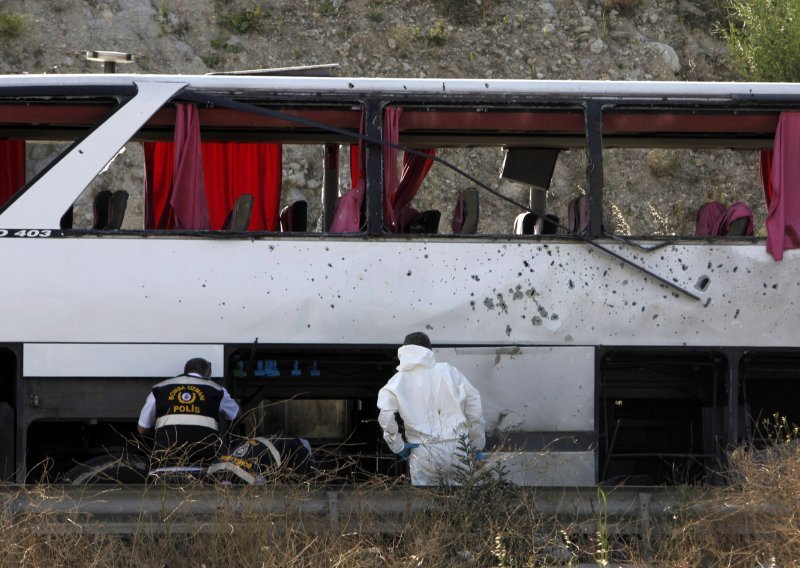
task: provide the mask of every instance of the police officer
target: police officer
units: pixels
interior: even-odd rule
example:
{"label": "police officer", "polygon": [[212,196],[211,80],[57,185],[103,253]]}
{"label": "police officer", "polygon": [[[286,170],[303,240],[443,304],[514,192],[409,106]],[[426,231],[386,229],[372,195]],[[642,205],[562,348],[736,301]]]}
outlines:
{"label": "police officer", "polygon": [[220,414],[232,422],[238,415],[239,407],[226,389],[211,380],[211,363],[203,358],[193,358],[186,362],[183,374],[156,384],[147,398],[139,416],[138,429],[141,434],[150,434],[155,428],[155,461],[163,465],[173,465],[188,466],[203,465],[214,459],[221,445],[219,422]]}

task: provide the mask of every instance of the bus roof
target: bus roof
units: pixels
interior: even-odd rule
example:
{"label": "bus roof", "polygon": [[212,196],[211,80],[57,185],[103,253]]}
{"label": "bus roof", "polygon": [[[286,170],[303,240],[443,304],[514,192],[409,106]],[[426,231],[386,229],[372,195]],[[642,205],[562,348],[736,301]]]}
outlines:
{"label": "bus roof", "polygon": [[672,99],[770,100],[779,99],[793,100],[800,96],[800,83],[696,82],[660,81],[645,82],[619,81],[478,79],[303,77],[267,76],[209,75],[101,74],[60,75],[0,75],[0,94],[8,90],[41,88],[70,90],[75,87],[122,87],[144,82],[179,82],[192,89],[233,94],[238,91],[289,92],[309,92],[410,95],[409,94],[436,96],[455,95],[484,97],[526,95],[581,99],[586,98],[627,97],[666,101]]}
{"label": "bus roof", "polygon": [[[174,88],[176,99],[198,102],[204,140],[277,141],[285,143],[347,143],[359,127],[359,103],[368,99],[404,106],[399,132],[403,143],[426,147],[478,145],[533,146],[564,148],[584,146],[586,139],[585,109],[590,103],[603,108],[602,134],[604,147],[647,146],[765,148],[771,146],[780,111],[800,109],[800,83],[563,81],[511,80],[188,75],[85,74],[81,75],[0,75],[0,137],[47,140],[72,138],[106,120],[125,98],[133,97],[144,86]],[[174,105],[167,104],[153,114],[136,134],[138,140],[170,139],[174,122]],[[279,112],[269,115],[220,104],[224,99],[255,105],[277,105]]]}

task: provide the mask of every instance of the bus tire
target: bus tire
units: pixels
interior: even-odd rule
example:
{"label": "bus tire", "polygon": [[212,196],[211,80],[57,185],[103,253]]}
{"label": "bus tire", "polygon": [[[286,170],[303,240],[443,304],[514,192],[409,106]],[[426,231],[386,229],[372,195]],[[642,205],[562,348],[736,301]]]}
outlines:
{"label": "bus tire", "polygon": [[144,484],[149,470],[149,463],[146,457],[134,455],[104,455],[97,456],[75,466],[65,474],[65,482],[72,485],[95,484]]}

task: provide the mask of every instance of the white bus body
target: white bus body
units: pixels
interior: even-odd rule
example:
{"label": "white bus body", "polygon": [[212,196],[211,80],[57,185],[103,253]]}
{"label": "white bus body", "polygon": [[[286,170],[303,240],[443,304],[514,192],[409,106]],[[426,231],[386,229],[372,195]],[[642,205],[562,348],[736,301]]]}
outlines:
{"label": "white bus body", "polygon": [[[800,381],[800,342],[794,328],[800,276],[797,253],[789,250],[778,263],[765,251],[763,238],[636,240],[638,244],[665,244],[649,253],[606,237],[483,235],[464,237],[388,234],[373,230],[353,235],[314,233],[228,235],[159,231],[66,231],[58,226],[63,214],[116,153],[183,89],[267,104],[273,99],[355,104],[374,99],[381,104],[503,108],[504,104],[581,108],[631,100],[651,112],[671,112],[686,99],[734,116],[739,100],[762,101],[771,116],[797,103],[798,85],[364,79],[120,76],[0,76],[0,102],[27,98],[44,108],[46,97],[91,98],[92,89],[123,87],[137,92],[0,211],[1,304],[0,313],[4,424],[9,425],[2,453],[6,477],[32,480],[38,462],[52,456],[61,467],[92,454],[52,453],[72,435],[76,446],[93,447],[91,429],[106,426],[124,436],[134,432],[137,413],[152,383],[178,373],[188,358],[203,355],[246,408],[259,409],[259,398],[334,401],[325,412],[343,413],[330,435],[319,436],[319,444],[346,443],[364,423],[370,432],[352,453],[391,462],[376,433],[374,398],[392,372],[395,345],[411,330],[430,334],[438,357],[459,367],[481,392],[493,459],[504,461],[515,482],[536,485],[586,486],[612,478],[665,482],[712,482],[728,448],[753,435],[753,424],[767,413],[800,410],[781,398],[798,396],[798,386],[781,395],[771,387]],[[345,374],[316,375],[304,368],[328,357],[347,363],[371,361],[352,383]],[[748,139],[701,140],[703,146],[762,148],[772,143],[761,131]],[[307,411],[301,405],[279,417],[287,433],[302,435],[307,429],[290,427]],[[278,361],[284,374],[273,381],[252,369],[262,362]],[[511,145],[544,147],[547,137],[516,135]],[[573,138],[591,153],[593,141],[588,131]],[[5,125],[35,137],[36,125]],[[483,133],[485,140],[502,144],[503,131]],[[657,146],[659,132],[637,135]],[[292,384],[291,360],[302,373]],[[448,133],[445,144],[456,145],[457,133]],[[381,184],[368,180],[368,196]]]}

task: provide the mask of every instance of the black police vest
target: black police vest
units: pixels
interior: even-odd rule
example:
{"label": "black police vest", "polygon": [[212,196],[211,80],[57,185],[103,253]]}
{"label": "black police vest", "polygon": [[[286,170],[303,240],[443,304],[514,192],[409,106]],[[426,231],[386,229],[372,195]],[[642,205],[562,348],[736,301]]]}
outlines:
{"label": "black police vest", "polygon": [[162,382],[153,387],[152,392],[155,399],[156,420],[155,425],[155,443],[162,448],[168,448],[178,445],[205,442],[216,437],[219,430],[218,418],[224,390],[211,380],[182,375]]}

